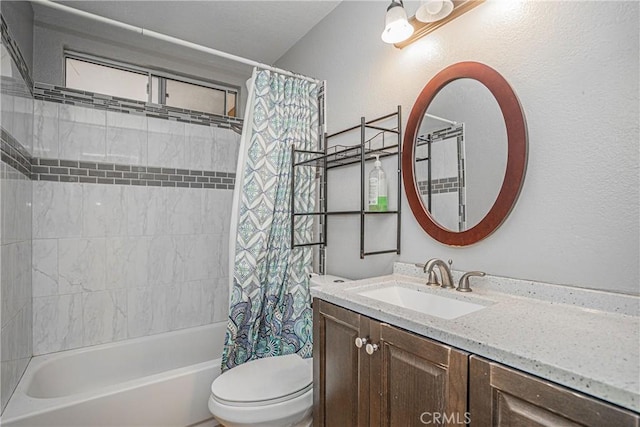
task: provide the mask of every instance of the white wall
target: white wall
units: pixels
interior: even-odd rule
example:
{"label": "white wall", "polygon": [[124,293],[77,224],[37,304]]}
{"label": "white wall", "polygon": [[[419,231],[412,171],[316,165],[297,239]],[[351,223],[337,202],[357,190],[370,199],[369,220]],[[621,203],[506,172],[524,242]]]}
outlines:
{"label": "white wall", "polygon": [[[420,263],[431,257],[452,258],[458,270],[484,270],[490,274],[615,291],[639,293],[639,125],[639,4],[635,2],[487,2],[401,51],[380,41],[386,2],[343,2],[278,61],[278,66],[328,80],[328,122],[330,132],[359,122],[360,115],[372,117],[392,111],[398,103],[402,105],[405,120],[421,88],[441,69],[456,62],[471,60],[484,62],[502,73],[518,95],[527,118],[529,138],[528,167],[522,192],[513,212],[495,233],[472,247],[454,248],[441,245],[422,231],[404,200],[403,207],[402,256],[372,257],[360,262],[357,251],[358,223],[335,226],[330,235],[328,264],[329,272],[355,278],[390,272],[393,259]],[[412,14],[416,3],[406,6]]]}

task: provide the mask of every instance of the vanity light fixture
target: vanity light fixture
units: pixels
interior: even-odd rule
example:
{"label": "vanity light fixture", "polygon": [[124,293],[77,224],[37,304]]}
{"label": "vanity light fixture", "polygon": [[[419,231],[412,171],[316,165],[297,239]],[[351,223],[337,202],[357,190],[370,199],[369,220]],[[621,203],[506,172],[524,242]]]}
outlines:
{"label": "vanity light fixture", "polygon": [[386,43],[393,44],[401,42],[409,38],[413,34],[414,30],[413,26],[409,24],[402,0],[392,0],[387,9],[385,17],[385,27],[381,35],[382,40]]}
{"label": "vanity light fixture", "polygon": [[436,22],[450,15],[454,8],[453,0],[423,0],[421,5],[416,12],[415,17],[418,21],[425,23]]}
{"label": "vanity light fixture", "polygon": [[423,0],[415,15],[409,18],[409,25],[413,27],[414,31],[408,38],[400,42],[394,43],[395,47],[400,48],[405,47],[451,21],[484,2],[486,0]]}

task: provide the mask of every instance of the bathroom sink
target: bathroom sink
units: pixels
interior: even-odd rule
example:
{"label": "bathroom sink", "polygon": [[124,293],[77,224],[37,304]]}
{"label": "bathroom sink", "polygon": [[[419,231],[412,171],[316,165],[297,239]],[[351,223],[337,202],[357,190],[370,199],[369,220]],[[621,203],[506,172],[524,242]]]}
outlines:
{"label": "bathroom sink", "polygon": [[360,295],[404,308],[444,319],[453,319],[486,308],[482,305],[441,296],[397,285],[393,285],[372,290],[365,290],[357,292]]}

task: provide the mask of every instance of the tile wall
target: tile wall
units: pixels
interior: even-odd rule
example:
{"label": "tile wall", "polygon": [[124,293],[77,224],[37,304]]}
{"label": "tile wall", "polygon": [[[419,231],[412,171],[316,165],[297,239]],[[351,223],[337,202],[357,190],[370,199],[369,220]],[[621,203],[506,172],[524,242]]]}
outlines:
{"label": "tile wall", "polygon": [[0,315],[1,319],[0,342],[0,409],[4,409],[32,355],[31,252],[32,217],[31,212],[32,191],[29,173],[29,160],[32,140],[33,102],[29,80],[28,71],[14,41],[10,37],[3,19],[2,23],[1,68],[0,86],[1,98],[1,114],[0,119],[1,133],[0,194],[0,275],[1,279],[0,296]]}
{"label": "tile wall", "polygon": [[240,136],[233,130],[124,113],[36,100],[34,121],[33,212],[33,351],[35,355],[152,334],[224,320],[228,313],[228,243],[232,193]]}
{"label": "tile wall", "polygon": [[242,120],[131,102],[122,99],[38,84],[34,88],[28,67],[2,16],[1,72],[0,255],[0,404],[3,411],[27,365],[31,356],[147,335],[225,320],[228,308],[228,247],[230,211]]}

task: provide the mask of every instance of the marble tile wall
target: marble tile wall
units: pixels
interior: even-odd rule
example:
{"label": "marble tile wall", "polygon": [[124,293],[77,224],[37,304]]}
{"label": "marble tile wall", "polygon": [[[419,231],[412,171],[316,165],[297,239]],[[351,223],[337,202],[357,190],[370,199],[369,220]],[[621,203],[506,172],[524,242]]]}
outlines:
{"label": "marble tile wall", "polygon": [[0,265],[1,287],[0,295],[1,305],[1,318],[0,347],[1,359],[0,368],[2,408],[4,408],[24,371],[32,355],[32,314],[31,253],[32,249],[31,234],[31,181],[25,176],[3,162],[0,166],[0,183],[2,224],[1,228]]}
{"label": "marble tile wall", "polygon": [[207,126],[120,112],[114,112],[79,106],[62,104],[35,99],[34,112],[34,136],[33,157],[94,162],[115,163],[129,165],[231,172],[235,172],[239,139],[239,135],[232,130],[218,127]]}
{"label": "marble tile wall", "polygon": [[[29,84],[25,82],[21,68],[14,57],[16,46],[7,46],[6,28],[3,20],[0,69],[1,71],[0,91],[1,95],[1,109],[0,124],[2,128],[2,162],[0,166],[0,320],[0,409],[4,409],[32,355],[32,304],[31,261],[32,244],[31,240],[32,226],[31,220],[32,190],[28,172],[28,160],[32,143],[33,101],[30,90]],[[22,166],[26,161],[27,167]]]}
{"label": "marble tile wall", "polygon": [[[136,337],[205,324],[226,319],[228,304],[228,241],[232,191],[225,189],[162,187],[38,181],[33,181],[33,351],[35,355]],[[239,135],[232,130],[48,102],[35,100],[34,157],[97,162],[113,162],[128,165],[235,172]]]}

